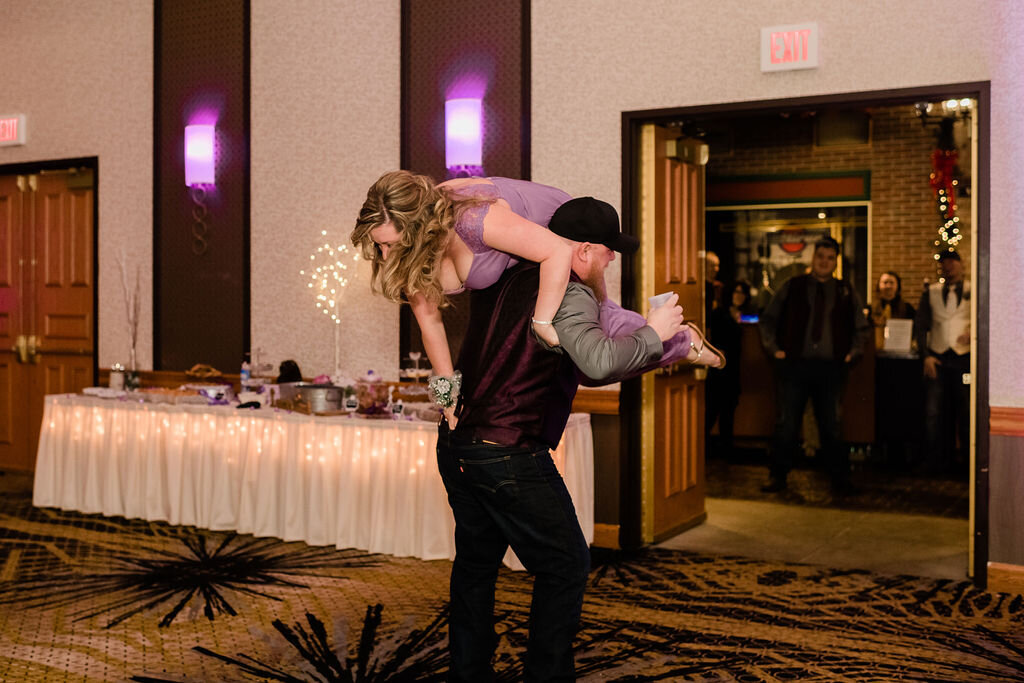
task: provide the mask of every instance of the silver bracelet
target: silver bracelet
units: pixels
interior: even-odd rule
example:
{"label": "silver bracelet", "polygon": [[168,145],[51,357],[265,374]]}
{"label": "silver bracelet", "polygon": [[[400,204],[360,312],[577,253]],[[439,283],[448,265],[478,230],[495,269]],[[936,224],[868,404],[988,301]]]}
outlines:
{"label": "silver bracelet", "polygon": [[434,375],[428,381],[428,389],[433,402],[443,408],[453,407],[457,402],[461,387],[462,375],[461,371],[456,370],[450,377],[446,377]]}
{"label": "silver bracelet", "polygon": [[531,321],[533,324],[540,325],[552,325],[554,321],[548,321],[538,320],[534,318],[531,317]]}

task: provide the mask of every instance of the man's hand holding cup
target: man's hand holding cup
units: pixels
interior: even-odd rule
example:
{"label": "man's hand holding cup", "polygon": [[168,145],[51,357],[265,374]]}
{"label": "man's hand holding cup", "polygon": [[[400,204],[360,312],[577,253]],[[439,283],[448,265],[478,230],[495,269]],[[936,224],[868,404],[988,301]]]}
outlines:
{"label": "man's hand holding cup", "polygon": [[670,339],[683,329],[683,308],[677,304],[679,296],[674,291],[648,298],[652,307],[647,316],[648,325],[654,329],[663,343]]}

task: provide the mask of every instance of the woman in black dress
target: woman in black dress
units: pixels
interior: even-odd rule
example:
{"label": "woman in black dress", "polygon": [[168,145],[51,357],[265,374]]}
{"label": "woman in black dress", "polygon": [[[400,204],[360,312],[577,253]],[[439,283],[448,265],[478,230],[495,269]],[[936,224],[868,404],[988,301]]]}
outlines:
{"label": "woman in black dress", "polygon": [[[741,365],[740,360],[742,341],[741,316],[752,313],[751,286],[746,281],[738,280],[727,292],[728,299],[709,313],[709,336],[713,344],[724,353],[728,362],[725,367],[718,372],[710,374],[707,379],[706,432],[708,436],[708,451],[710,455],[731,458],[734,449],[733,423],[741,389]],[[711,440],[710,432],[717,420],[719,427],[719,437],[716,443]]]}

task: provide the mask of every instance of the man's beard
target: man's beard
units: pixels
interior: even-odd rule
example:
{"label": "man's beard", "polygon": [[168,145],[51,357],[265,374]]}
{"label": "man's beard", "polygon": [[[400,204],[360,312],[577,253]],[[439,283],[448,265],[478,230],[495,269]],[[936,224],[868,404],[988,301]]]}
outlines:
{"label": "man's beard", "polygon": [[589,272],[581,278],[584,284],[591,288],[599,302],[604,302],[607,298],[607,291],[604,277],[605,269],[596,266],[592,266]]}

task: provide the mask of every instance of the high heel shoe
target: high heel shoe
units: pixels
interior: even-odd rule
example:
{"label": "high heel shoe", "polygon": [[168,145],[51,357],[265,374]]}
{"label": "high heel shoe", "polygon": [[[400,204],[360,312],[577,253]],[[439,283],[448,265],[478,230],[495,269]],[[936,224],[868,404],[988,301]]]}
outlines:
{"label": "high heel shoe", "polygon": [[[725,354],[710,343],[700,329],[694,323],[686,323],[686,325],[692,332],[690,344],[691,348],[697,352],[697,357],[690,361],[691,364],[710,365],[707,363],[701,363],[701,358],[705,348],[720,359],[720,364],[717,366],[709,366],[719,369],[723,369],[726,365],[726,358]],[[700,345],[694,344],[692,337],[695,335],[700,341]]]}

